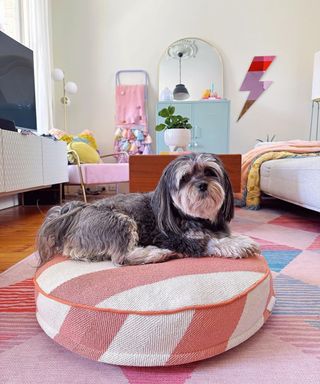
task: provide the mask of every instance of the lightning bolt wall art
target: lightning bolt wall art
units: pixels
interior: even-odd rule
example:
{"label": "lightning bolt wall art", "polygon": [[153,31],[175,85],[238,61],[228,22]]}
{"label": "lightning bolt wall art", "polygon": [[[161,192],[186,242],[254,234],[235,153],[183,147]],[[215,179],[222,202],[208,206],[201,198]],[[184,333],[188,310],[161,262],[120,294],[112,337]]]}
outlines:
{"label": "lightning bolt wall art", "polygon": [[267,90],[274,81],[260,81],[260,80],[271,64],[276,56],[255,56],[252,61],[247,73],[240,88],[240,91],[248,91],[250,92],[237,120],[238,122],[241,118],[255,102],[265,90]]}

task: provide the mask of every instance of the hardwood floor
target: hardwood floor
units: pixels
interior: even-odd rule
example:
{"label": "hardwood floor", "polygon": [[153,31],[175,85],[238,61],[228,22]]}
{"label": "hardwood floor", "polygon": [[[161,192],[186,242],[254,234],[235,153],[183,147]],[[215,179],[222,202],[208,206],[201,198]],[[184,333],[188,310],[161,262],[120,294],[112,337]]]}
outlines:
{"label": "hardwood floor", "polygon": [[35,249],[35,242],[37,231],[43,220],[45,212],[50,208],[46,206],[41,206],[40,208],[42,212],[40,212],[38,207],[34,206],[17,206],[0,211],[0,273],[14,264],[31,254]]}

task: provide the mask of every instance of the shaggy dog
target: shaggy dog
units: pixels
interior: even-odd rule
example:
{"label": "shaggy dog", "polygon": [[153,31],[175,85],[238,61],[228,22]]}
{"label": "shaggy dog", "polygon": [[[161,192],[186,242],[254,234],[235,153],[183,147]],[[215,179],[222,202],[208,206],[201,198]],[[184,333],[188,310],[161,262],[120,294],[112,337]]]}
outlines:
{"label": "shaggy dog", "polygon": [[99,261],[111,259],[115,265],[129,265],[161,262],[174,258],[210,256],[233,258],[249,257],[259,251],[257,244],[247,237],[231,235],[228,225],[234,214],[233,197],[230,181],[219,159],[211,154],[193,154],[179,156],[166,167],[155,191],[148,193],[122,194],[100,200],[91,204],[75,201],[51,208],[38,233],[38,247],[41,264],[52,258],[55,253],[62,253],[74,260]]}

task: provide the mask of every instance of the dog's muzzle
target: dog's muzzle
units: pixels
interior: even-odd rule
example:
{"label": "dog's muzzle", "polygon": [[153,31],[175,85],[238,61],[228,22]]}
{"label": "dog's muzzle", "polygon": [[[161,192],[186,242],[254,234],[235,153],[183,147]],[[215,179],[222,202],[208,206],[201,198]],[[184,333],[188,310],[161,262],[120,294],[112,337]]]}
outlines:
{"label": "dog's muzzle", "polygon": [[208,187],[208,183],[206,182],[202,182],[204,181],[197,183],[196,186],[200,192],[204,192],[207,191]]}

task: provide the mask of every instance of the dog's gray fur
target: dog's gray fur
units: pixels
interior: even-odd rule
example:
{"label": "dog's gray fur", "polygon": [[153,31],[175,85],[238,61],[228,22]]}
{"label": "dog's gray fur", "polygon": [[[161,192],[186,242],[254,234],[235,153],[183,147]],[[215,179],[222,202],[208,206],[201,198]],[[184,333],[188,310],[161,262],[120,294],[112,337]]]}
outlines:
{"label": "dog's gray fur", "polygon": [[117,195],[113,197],[99,200],[91,204],[75,201],[51,208],[38,233],[38,247],[41,264],[52,258],[55,253],[62,253],[74,260],[97,261],[111,259],[116,265],[155,263],[173,258],[211,256],[238,258],[250,256],[259,251],[257,244],[247,237],[231,235],[228,225],[234,214],[233,199],[231,184],[220,160],[212,154],[191,154],[178,157],[166,167],[155,191],[142,194],[137,193]]}

